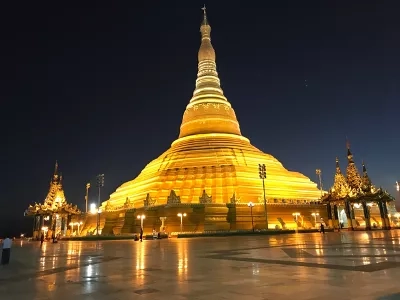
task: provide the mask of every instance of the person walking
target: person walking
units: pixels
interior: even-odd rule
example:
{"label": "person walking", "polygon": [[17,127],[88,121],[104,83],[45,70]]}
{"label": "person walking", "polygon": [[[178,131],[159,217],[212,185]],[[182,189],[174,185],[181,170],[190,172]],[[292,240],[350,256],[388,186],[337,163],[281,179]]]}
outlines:
{"label": "person walking", "polygon": [[140,240],[142,243],[143,235],[143,228],[141,228],[140,231]]}
{"label": "person walking", "polygon": [[41,242],[41,247],[43,245],[44,239],[44,233],[42,233],[41,236],[40,240]]}
{"label": "person walking", "polygon": [[6,236],[2,243],[2,251],[1,264],[4,265],[9,264],[10,256],[11,244],[12,246],[12,240],[7,236]]}

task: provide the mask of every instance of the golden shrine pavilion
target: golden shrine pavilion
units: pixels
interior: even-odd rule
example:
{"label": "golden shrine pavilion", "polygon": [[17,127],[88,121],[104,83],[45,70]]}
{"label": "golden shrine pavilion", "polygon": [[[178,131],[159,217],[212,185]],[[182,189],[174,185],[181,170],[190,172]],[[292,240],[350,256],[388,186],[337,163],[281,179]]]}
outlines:
{"label": "golden shrine pavilion", "polygon": [[53,176],[50,182],[49,191],[43,203],[35,203],[29,206],[25,212],[25,216],[29,216],[34,218],[33,233],[33,238],[38,239],[42,233],[47,237],[62,235],[63,236],[67,234],[67,229],[73,215],[79,215],[81,213],[77,206],[67,203],[64,193],[62,182],[62,175],[59,175],[58,170],[58,163],[56,162]]}
{"label": "golden shrine pavilion", "polygon": [[[324,191],[318,189],[317,184],[301,173],[287,170],[276,158],[263,152],[252,145],[249,140],[241,134],[239,123],[232,105],[225,96],[220,84],[220,80],[216,65],[216,54],[211,42],[211,28],[204,9],[204,17],[200,27],[201,43],[198,53],[198,67],[196,83],[193,95],[184,112],[178,139],[174,141],[169,149],[148,164],[136,178],[121,185],[102,205],[102,234],[139,232],[137,216],[145,215],[144,227],[148,230],[166,228],[170,232],[179,229],[181,219],[177,214],[185,212],[187,217],[183,220],[185,231],[230,230],[251,228],[250,210],[247,204],[251,201],[255,205],[253,209],[255,228],[267,228],[264,212],[263,180],[259,179],[259,164],[266,165],[265,189],[269,228],[307,227],[317,227],[315,216],[326,216],[326,207],[318,203]],[[94,229],[94,218],[91,226],[88,221],[85,230],[89,231]],[[303,216],[300,224],[300,218],[294,217],[295,212],[299,216]]]}
{"label": "golden shrine pavilion", "polygon": [[362,164],[362,177],[359,173],[354,161],[352,152],[351,152],[349,143],[347,143],[347,159],[346,178],[342,173],[339,164],[338,158],[336,158],[336,171],[334,179],[334,183],[328,194],[324,195],[321,202],[327,205],[329,223],[336,228],[348,228],[349,230],[360,229],[370,230],[374,228],[390,229],[393,226],[397,226],[400,215],[396,210],[394,203],[394,198],[386,191],[381,188],[377,188],[373,185],[369,176],[364,161]]}

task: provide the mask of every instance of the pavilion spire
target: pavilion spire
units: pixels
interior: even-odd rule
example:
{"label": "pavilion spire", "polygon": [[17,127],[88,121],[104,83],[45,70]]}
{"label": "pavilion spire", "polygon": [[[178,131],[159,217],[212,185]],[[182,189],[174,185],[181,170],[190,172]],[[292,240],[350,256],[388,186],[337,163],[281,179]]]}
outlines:
{"label": "pavilion spire", "polygon": [[340,167],[339,160],[337,156],[336,158],[336,174],[342,174]]}
{"label": "pavilion spire", "polygon": [[351,189],[354,190],[358,190],[361,186],[361,178],[353,159],[353,156],[350,149],[350,144],[348,140],[346,142],[348,163],[346,171],[347,178],[347,182]]}
{"label": "pavilion spire", "polygon": [[348,139],[346,137],[346,143],[347,153],[347,157],[349,162],[354,162],[353,160],[353,156],[351,151],[350,148],[350,143]]}
{"label": "pavilion spire", "polygon": [[368,174],[367,171],[364,161],[362,163],[363,170],[362,185],[362,190],[365,191],[370,191],[372,186],[372,183]]}
{"label": "pavilion spire", "polygon": [[52,180],[50,181],[50,185],[48,193],[45,199],[44,204],[45,204],[49,207],[55,208],[55,205],[59,205],[56,203],[61,203],[65,202],[65,198],[63,189],[62,184],[62,175],[59,171],[58,161],[56,160],[54,168],[54,172]]}
{"label": "pavilion spire", "polygon": [[347,196],[350,190],[345,177],[344,176],[341,171],[338,158],[336,158],[336,172],[334,178],[334,183],[332,188],[333,194],[334,194],[336,198],[341,199]]}

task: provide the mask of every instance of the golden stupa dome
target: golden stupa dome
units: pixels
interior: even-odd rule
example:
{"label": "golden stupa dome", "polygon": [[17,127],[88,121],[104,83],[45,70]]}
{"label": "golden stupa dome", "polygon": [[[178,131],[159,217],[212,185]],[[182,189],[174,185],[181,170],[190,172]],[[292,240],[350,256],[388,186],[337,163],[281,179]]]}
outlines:
{"label": "golden stupa dome", "polygon": [[202,195],[206,194],[211,203],[230,203],[233,196],[245,202],[251,201],[255,202],[263,201],[263,193],[262,182],[259,178],[258,170],[259,164],[265,164],[267,171],[267,176],[265,183],[268,202],[274,202],[286,199],[307,200],[312,201],[320,198],[320,193],[316,184],[307,177],[297,172],[288,171],[276,158],[259,150],[251,144],[249,140],[241,135],[240,128],[234,110],[224,95],[217,72],[215,51],[211,43],[211,28],[204,13],[204,19],[201,25],[201,43],[198,55],[198,70],[195,91],[184,112],[180,130],[179,138],[173,142],[170,149],[148,164],[136,178],[121,185],[111,196],[107,204],[115,209],[123,208],[125,203],[131,203],[136,207],[142,207],[150,198],[153,204],[160,205],[170,203],[172,195],[182,203],[198,203],[203,201]]}

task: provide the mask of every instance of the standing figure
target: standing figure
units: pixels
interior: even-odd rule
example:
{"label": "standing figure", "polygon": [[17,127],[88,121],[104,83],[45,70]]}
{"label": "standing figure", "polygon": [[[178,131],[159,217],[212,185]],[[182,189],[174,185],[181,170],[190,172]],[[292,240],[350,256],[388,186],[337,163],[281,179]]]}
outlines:
{"label": "standing figure", "polygon": [[321,222],[320,228],[320,232],[324,234],[325,234],[324,224],[322,223]]}
{"label": "standing figure", "polygon": [[7,235],[6,237],[2,243],[2,251],[1,264],[4,265],[9,264],[10,257],[10,253],[12,242],[12,241]]}
{"label": "standing figure", "polygon": [[143,235],[143,229],[141,226],[140,233],[140,240],[142,243]]}
{"label": "standing figure", "polygon": [[40,240],[41,242],[41,247],[43,245],[44,239],[44,233],[42,233],[41,236]]}

